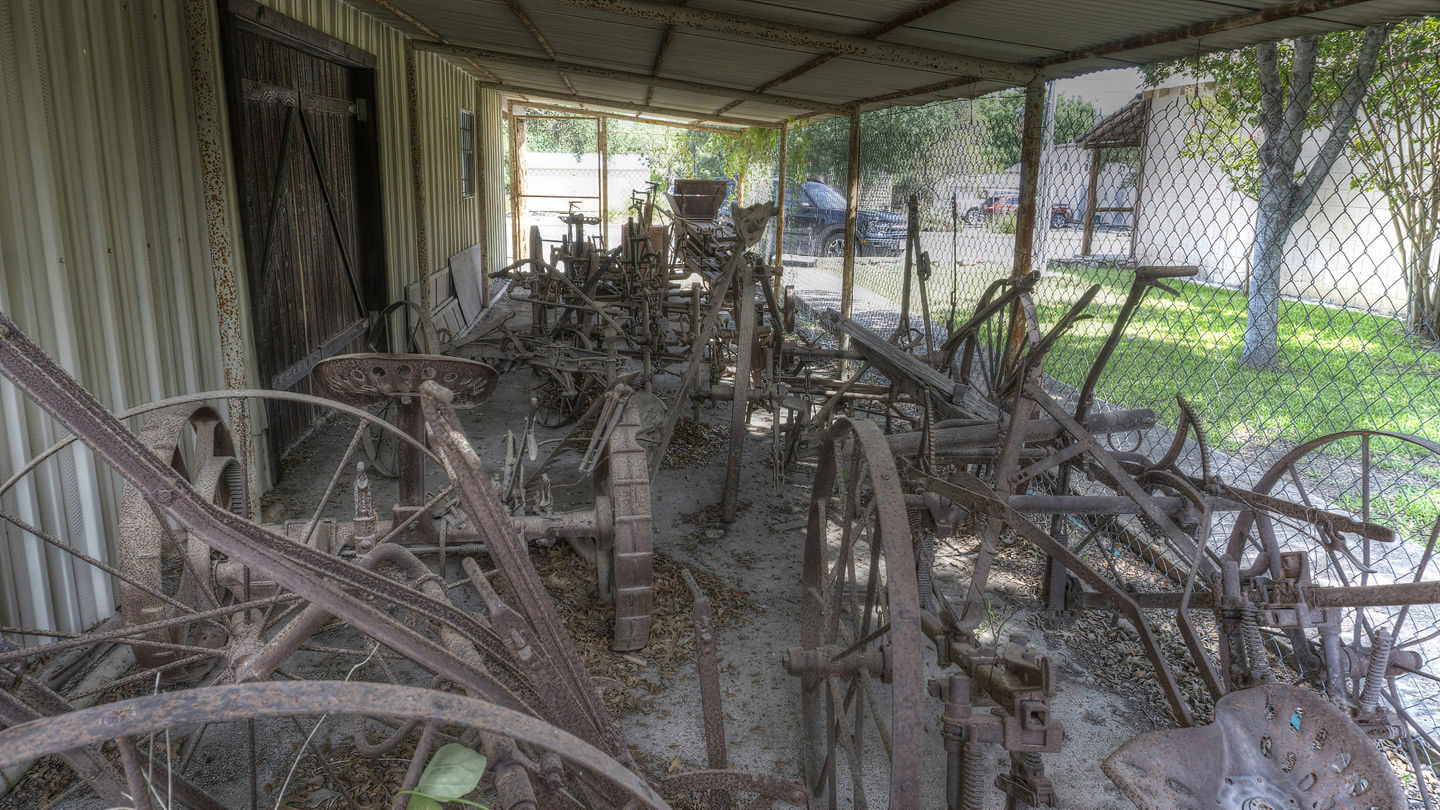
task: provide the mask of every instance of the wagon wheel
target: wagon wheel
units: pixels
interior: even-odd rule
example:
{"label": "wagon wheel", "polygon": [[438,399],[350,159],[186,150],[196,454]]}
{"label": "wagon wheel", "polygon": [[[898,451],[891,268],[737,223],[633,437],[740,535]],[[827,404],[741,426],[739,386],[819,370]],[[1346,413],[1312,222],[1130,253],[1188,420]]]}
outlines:
{"label": "wagon wheel", "polygon": [[[185,807],[194,810],[233,810],[253,806],[247,802],[218,800],[179,774],[169,757],[154,752],[159,746],[142,751],[137,742],[169,739],[171,732],[199,726],[223,729],[255,723],[276,732],[268,747],[284,752],[276,778],[289,784],[284,767],[293,757],[290,743],[317,753],[319,749],[305,734],[320,722],[338,725],[368,717],[381,718],[407,729],[403,737],[419,737],[405,784],[410,785],[438,746],[438,737],[448,732],[502,738],[557,757],[558,766],[609,788],[608,794],[622,797],[630,808],[668,809],[658,794],[636,774],[591,744],[542,720],[484,700],[434,689],[364,682],[290,681],[213,686],[145,696],[89,708],[45,714],[22,726],[0,731],[0,767],[10,767],[55,754],[84,772],[102,796],[122,799],[126,808]],[[546,786],[514,758],[503,755],[490,761],[483,791],[501,798],[494,806],[535,805],[537,791],[545,797]],[[116,767],[106,755],[112,745],[120,748],[122,767]],[[552,806],[584,806],[572,796]],[[212,772],[205,782],[210,785],[217,775]]]}
{"label": "wagon wheel", "polygon": [[[562,370],[538,364],[531,366],[536,381],[531,391],[536,403],[536,421],[545,427],[558,428],[572,423],[583,415],[593,399],[607,387],[603,376],[593,372]],[[551,339],[553,345],[561,348],[561,354],[570,360],[593,353],[593,342],[585,332],[573,326],[565,326],[558,329]]]}
{"label": "wagon wheel", "polygon": [[806,781],[813,807],[922,807],[923,801],[921,713],[926,689],[922,657],[924,649],[914,555],[900,481],[892,455],[879,428],[874,423],[837,418],[820,450],[806,540],[802,585],[802,620],[800,648],[786,657],[789,670],[802,678],[801,705],[806,756]]}
{"label": "wagon wheel", "polygon": [[[224,598],[215,574],[209,548],[197,538],[187,535],[182,540],[163,515],[146,501],[142,492],[127,483],[123,490],[118,542],[120,570],[129,576],[116,582],[121,614],[127,625],[140,626],[174,616],[176,602],[198,612],[217,608]],[[234,443],[228,428],[214,407],[187,403],[153,413],[137,436],[145,447],[182,475],[204,497],[232,513],[241,514],[246,506],[246,476],[235,455]],[[212,624],[198,623],[157,630],[143,635],[144,639],[178,645],[169,649],[135,646],[136,663],[148,669],[181,660],[183,645],[215,649],[225,642],[225,634]],[[215,659],[199,662],[208,668]],[[170,670],[167,675],[173,677],[184,674]],[[159,597],[160,593],[171,597],[170,602]]]}
{"label": "wagon wheel", "polygon": [[[1440,581],[1440,560],[1436,556],[1440,517],[1425,501],[1440,464],[1440,444],[1405,433],[1355,429],[1321,437],[1295,447],[1280,458],[1257,481],[1251,489],[1311,507],[1344,513],[1396,529],[1396,541],[1383,543],[1366,537],[1326,536],[1315,527],[1258,509],[1241,512],[1229,537],[1227,556],[1239,560],[1242,570],[1266,548],[1309,552],[1310,578],[1320,586],[1358,586]],[[1340,640],[1346,660],[1363,662],[1382,631],[1388,635],[1394,654],[1379,704],[1398,722],[1397,748],[1414,774],[1430,772],[1430,778],[1407,781],[1412,800],[1432,809],[1440,805],[1432,763],[1440,759],[1440,681],[1419,666],[1440,658],[1440,604],[1404,606],[1342,607]],[[1316,631],[1289,631],[1284,639],[1271,637],[1267,646],[1276,656],[1303,669],[1324,665],[1323,643]],[[1313,679],[1344,692],[1344,700],[1352,705],[1362,702],[1363,667],[1356,665],[1310,673]]]}
{"label": "wagon wheel", "polygon": [[596,556],[597,579],[601,596],[616,607],[615,633],[611,648],[617,651],[639,650],[648,643],[653,599],[653,563],[651,533],[652,526],[648,455],[638,438],[643,425],[637,409],[626,403],[620,420],[610,435],[605,461],[595,469],[593,478],[597,511],[604,524]]}

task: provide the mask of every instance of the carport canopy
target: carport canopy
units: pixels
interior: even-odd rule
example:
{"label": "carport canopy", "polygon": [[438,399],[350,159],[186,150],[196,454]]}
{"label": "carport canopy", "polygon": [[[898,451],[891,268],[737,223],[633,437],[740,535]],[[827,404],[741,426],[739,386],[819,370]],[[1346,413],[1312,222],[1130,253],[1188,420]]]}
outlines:
{"label": "carport canopy", "polygon": [[445,53],[470,70],[481,84],[522,100],[547,100],[594,111],[723,126],[777,126],[785,120],[845,115],[853,111],[982,95],[1002,88],[1238,48],[1262,41],[1323,33],[1440,12],[1439,0],[920,0],[385,0],[350,0],[413,38],[416,49]]}

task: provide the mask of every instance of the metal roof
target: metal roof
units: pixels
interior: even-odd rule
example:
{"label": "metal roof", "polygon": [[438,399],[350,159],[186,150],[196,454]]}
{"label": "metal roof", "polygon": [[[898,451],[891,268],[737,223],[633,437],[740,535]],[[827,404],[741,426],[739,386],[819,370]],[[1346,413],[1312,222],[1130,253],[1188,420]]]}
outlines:
{"label": "metal roof", "polygon": [[516,96],[677,119],[736,125],[775,124],[790,118],[838,115],[848,111],[979,95],[1009,86],[1231,49],[1263,41],[1332,31],[1440,12],[1440,0],[912,0],[598,0],[350,0],[414,38],[418,48],[440,51],[460,61],[486,85]]}

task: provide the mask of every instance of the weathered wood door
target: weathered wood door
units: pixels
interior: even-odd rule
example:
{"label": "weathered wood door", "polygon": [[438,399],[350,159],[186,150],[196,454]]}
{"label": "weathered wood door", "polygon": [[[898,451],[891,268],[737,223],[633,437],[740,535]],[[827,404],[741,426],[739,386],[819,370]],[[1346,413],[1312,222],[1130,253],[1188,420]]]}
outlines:
{"label": "weathered wood door", "polygon": [[[265,387],[309,393],[309,370],[327,356],[360,349],[369,313],[382,308],[388,299],[385,281],[374,114],[374,57],[249,0],[228,0],[222,27],[233,147],[239,188],[246,269],[259,376]],[[269,405],[269,428],[274,463],[292,448],[316,416],[313,408],[287,403]]]}

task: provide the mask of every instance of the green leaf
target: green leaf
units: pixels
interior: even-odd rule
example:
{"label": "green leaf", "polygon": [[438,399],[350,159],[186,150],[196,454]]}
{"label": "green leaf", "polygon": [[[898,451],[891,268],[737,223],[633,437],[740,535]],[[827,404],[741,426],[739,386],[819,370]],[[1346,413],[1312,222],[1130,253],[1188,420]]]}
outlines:
{"label": "green leaf", "polygon": [[[485,756],[463,745],[451,743],[443,746],[434,754],[421,776],[415,791],[442,802],[457,800],[474,790],[484,774],[487,764]],[[429,810],[424,805],[416,809],[413,796],[408,810]],[[433,809],[439,810],[439,804]]]}
{"label": "green leaf", "polygon": [[406,791],[410,794],[410,798],[406,806],[406,810],[443,810],[441,804],[433,798],[423,794],[412,791]]}

